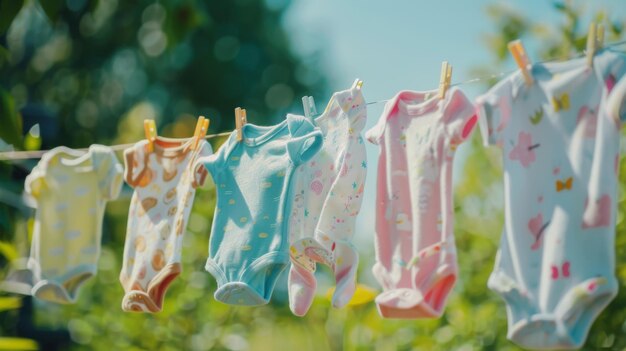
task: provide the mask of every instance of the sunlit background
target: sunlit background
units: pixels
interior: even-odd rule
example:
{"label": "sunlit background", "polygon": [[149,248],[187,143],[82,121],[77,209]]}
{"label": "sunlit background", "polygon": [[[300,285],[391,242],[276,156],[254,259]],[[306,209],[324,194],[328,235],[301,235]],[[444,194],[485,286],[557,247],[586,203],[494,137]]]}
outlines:
{"label": "sunlit background", "polygon": [[[0,0],[0,151],[49,149],[61,145],[79,148],[95,143],[109,145],[134,142],[143,138],[143,119],[156,119],[160,136],[185,137],[191,135],[198,114],[211,118],[210,134],[233,130],[235,106],[247,108],[249,123],[268,125],[282,120],[286,113],[302,113],[301,96],[313,95],[319,112],[323,110],[332,92],[348,88],[356,78],[362,79],[364,96],[369,103],[367,129],[377,121],[385,102],[401,89],[430,90],[437,89],[441,63],[444,59],[454,65],[453,79],[472,99],[515,68],[506,49],[506,42],[521,37],[533,61],[570,59],[584,48],[587,29],[592,20],[607,27],[606,43],[620,42],[626,18],[626,6],[621,0],[587,1],[317,1],[253,0],[193,2],[89,0],[22,1]],[[367,291],[381,291],[369,272],[374,262],[373,241],[377,148],[368,144],[368,178],[355,241],[361,255],[359,278],[364,285],[359,297],[368,302],[334,310],[325,294],[333,283],[328,268],[320,267],[318,296],[306,318],[293,317],[287,305],[286,276],[280,281],[269,306],[250,308],[225,306],[212,298],[216,283],[204,269],[215,197],[212,184],[197,194],[185,239],[182,274],[167,291],[164,311],[157,315],[122,313],[120,306],[123,291],[118,281],[131,188],[125,187],[119,199],[108,204],[98,276],[85,285],[76,305],[60,306],[7,293],[0,296],[0,349],[4,349],[141,350],[515,350],[517,346],[507,341],[504,303],[485,286],[492,267],[502,224],[502,184],[498,150],[483,150],[477,133],[458,153],[455,171],[456,232],[461,274],[442,319],[425,321],[381,320]],[[0,278],[20,268],[29,251],[34,209],[22,193],[24,178],[38,160],[0,162]],[[623,195],[618,220],[618,275],[621,280],[621,293],[594,325],[586,349],[626,350],[626,245]],[[216,150],[224,138],[210,139]]]}

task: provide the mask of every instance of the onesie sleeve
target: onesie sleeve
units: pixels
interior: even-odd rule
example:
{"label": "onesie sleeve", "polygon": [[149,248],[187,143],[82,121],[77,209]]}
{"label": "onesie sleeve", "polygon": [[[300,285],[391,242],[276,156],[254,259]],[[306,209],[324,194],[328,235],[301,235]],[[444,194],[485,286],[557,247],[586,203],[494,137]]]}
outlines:
{"label": "onesie sleeve", "polygon": [[478,120],[474,106],[460,89],[454,89],[448,93],[451,94],[450,99],[445,118],[447,133],[450,137],[452,142],[458,145],[469,137],[474,129]]}
{"label": "onesie sleeve", "polygon": [[626,121],[626,55],[622,54],[619,54],[610,66],[607,73],[603,77],[605,86],[608,94],[607,99],[607,110],[611,118],[620,123]]}
{"label": "onesie sleeve", "polygon": [[[198,174],[203,169],[209,172],[214,180],[214,182],[217,175],[219,174],[226,159],[226,155],[229,149],[232,148],[233,140],[236,136],[234,131],[229,137],[219,148],[216,153],[212,153],[212,149],[209,144],[207,149],[203,149],[199,158],[195,162],[193,166],[194,174]],[[202,183],[197,185],[202,186]]]}
{"label": "onesie sleeve", "polygon": [[42,160],[38,165],[33,168],[30,174],[26,177],[24,187],[25,192],[33,197],[38,200],[42,192],[45,189],[46,183],[44,178],[45,174],[43,165],[41,164]]}
{"label": "onesie sleeve", "polygon": [[371,128],[365,132],[365,137],[371,144],[379,145],[382,141],[388,119],[390,115],[392,108],[397,102],[395,97],[393,100],[386,103],[383,111],[376,124]]}
{"label": "onesie sleeve", "polygon": [[476,110],[478,122],[483,140],[485,146],[502,144],[503,132],[507,125],[511,117],[512,110],[511,106],[513,98],[512,79],[510,77],[499,83],[485,94],[477,98],[476,103]]}
{"label": "onesie sleeve", "polygon": [[206,178],[208,174],[207,168],[203,166],[203,164],[196,162],[199,160],[212,155],[212,148],[210,144],[206,140],[202,140],[201,148],[199,152],[197,160],[193,165],[193,174],[194,178],[192,184],[193,188],[202,187],[205,183]]}
{"label": "onesie sleeve", "polygon": [[607,107],[610,117],[616,121],[623,122],[626,120],[626,77],[622,77],[619,81],[614,87],[608,97]]}
{"label": "onesie sleeve", "polygon": [[130,186],[134,188],[138,183],[143,172],[146,166],[146,161],[145,142],[141,141],[131,147],[125,150],[124,155],[124,179]]}
{"label": "onesie sleeve", "polygon": [[286,143],[286,150],[289,157],[293,163],[297,166],[310,160],[321,149],[323,142],[323,135],[320,129],[314,126],[310,120],[306,117],[288,114],[286,118],[290,136],[290,138]]}
{"label": "onesie sleeve", "polygon": [[113,150],[107,147],[102,147],[97,151],[98,157],[95,158],[96,162],[96,167],[98,174],[98,185],[100,192],[104,199],[109,200],[113,200],[117,198],[121,190],[123,183],[123,168],[121,164],[118,160]]}
{"label": "onesie sleeve", "polygon": [[291,160],[297,166],[308,161],[319,152],[323,144],[323,137],[321,132],[317,127],[312,131],[305,135],[293,138],[287,142],[287,151]]}
{"label": "onesie sleeve", "polygon": [[318,231],[327,234],[334,234],[334,237],[348,240],[353,237],[356,223],[356,219],[361,209],[367,172],[367,162],[365,145],[353,142],[350,143],[341,163],[338,176],[331,186],[330,191],[333,195],[326,198],[322,208],[322,212],[319,217]]}

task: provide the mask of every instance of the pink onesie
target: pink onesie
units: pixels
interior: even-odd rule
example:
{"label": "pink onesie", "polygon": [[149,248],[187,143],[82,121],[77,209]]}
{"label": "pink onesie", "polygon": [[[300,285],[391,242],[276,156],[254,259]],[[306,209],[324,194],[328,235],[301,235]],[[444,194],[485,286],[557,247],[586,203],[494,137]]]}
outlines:
{"label": "pink onesie", "polygon": [[451,89],[442,100],[434,92],[426,93],[407,91],[401,91],[385,105],[385,109],[378,122],[366,135],[369,141],[380,146],[378,169],[376,225],[376,263],[373,268],[374,275],[385,290],[375,299],[379,312],[384,318],[432,318],[441,316],[448,294],[456,281],[457,265],[453,231],[452,183],[452,167],[455,150],[470,134],[477,121],[472,104],[459,89]]}

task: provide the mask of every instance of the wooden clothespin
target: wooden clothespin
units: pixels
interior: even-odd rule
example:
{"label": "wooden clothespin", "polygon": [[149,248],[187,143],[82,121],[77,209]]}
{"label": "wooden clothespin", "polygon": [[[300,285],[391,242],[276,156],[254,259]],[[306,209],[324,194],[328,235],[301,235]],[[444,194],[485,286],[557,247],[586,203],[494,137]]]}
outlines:
{"label": "wooden clothespin", "polygon": [[246,123],[247,125],[247,113],[246,109],[242,109],[241,112],[241,124],[242,128]]}
{"label": "wooden clothespin", "polygon": [[157,134],[155,121],[151,119],[145,119],[144,122],[144,126],[145,136],[148,142],[147,146],[148,148],[148,152],[153,152],[154,150],[154,143],[156,139]]}
{"label": "wooden clothespin", "polygon": [[444,98],[447,91],[451,83],[452,69],[452,65],[450,65],[447,61],[443,61],[442,63],[439,87],[439,98],[442,99]]}
{"label": "wooden clothespin", "polygon": [[533,85],[533,79],[529,69],[531,65],[527,53],[522,43],[519,39],[508,43],[508,48],[516,62],[523,75],[525,81],[527,85]]}
{"label": "wooden clothespin", "polygon": [[363,85],[363,81],[358,78],[356,78],[352,86],[352,89],[361,89]]}
{"label": "wooden clothespin", "polygon": [[240,107],[236,107],[238,108],[235,108],[235,125],[237,133],[237,141],[241,141],[242,139],[242,114],[242,110]]}
{"label": "wooden clothespin", "polygon": [[314,118],[317,114],[317,112],[314,99],[312,96],[306,96],[302,97],[303,108],[305,117],[310,118]]}
{"label": "wooden clothespin", "polygon": [[194,140],[194,145],[193,149],[196,150],[198,147],[200,140],[204,139],[208,130],[209,124],[210,124],[210,120],[205,118],[204,116],[200,116],[198,120],[194,134],[195,142]]}
{"label": "wooden clothespin", "polygon": [[587,39],[586,50],[586,58],[587,64],[590,68],[593,64],[593,57],[597,49],[598,40],[597,35],[597,26],[595,22],[592,22],[589,27]]}
{"label": "wooden clothespin", "polygon": [[239,107],[238,107],[236,108],[235,109],[235,124],[237,132],[237,141],[241,141],[243,137],[242,132],[242,128],[247,122],[247,115],[246,110]]}
{"label": "wooden clothespin", "polygon": [[600,24],[598,25],[597,26],[597,30],[596,34],[597,42],[597,49],[599,49],[603,48],[604,42],[604,38],[605,32],[604,25]]}

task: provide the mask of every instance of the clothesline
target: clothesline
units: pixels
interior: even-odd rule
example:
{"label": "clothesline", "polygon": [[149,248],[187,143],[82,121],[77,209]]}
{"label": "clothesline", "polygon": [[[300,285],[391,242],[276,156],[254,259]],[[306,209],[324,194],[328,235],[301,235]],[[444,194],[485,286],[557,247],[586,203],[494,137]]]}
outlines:
{"label": "clothesline", "polygon": [[[41,158],[44,154],[51,150],[38,150],[34,151],[12,151],[0,152],[0,161],[20,160]],[[473,78],[468,80],[452,84],[450,86],[458,86],[480,82],[497,78],[514,73],[517,69],[493,74],[489,76]],[[122,151],[134,145],[134,143],[128,143],[109,146],[115,151]],[[232,131],[206,135],[204,139],[210,139],[218,137],[231,135]],[[612,47],[626,44],[626,40],[605,44],[604,47]],[[389,98],[384,100],[379,100],[366,103],[367,106],[387,102]],[[542,64],[561,60],[563,58],[557,58],[537,62]],[[585,52],[579,52],[571,58],[578,58],[584,56]],[[80,148],[74,150],[81,151],[88,151],[88,148]]]}
{"label": "clothesline", "polygon": [[[15,160],[32,159],[41,158],[43,154],[51,150],[37,150],[35,151],[16,151],[0,152],[0,160],[6,161],[9,160]],[[134,145],[136,143],[128,143],[124,144],[120,144],[109,146],[112,150],[117,151],[122,151]],[[233,132],[221,132],[223,133],[210,134],[206,135],[204,139],[210,139],[222,136],[228,136]],[[88,151],[88,148],[79,148],[73,150],[80,151]]]}
{"label": "clothesline", "polygon": [[[518,68],[511,70],[498,73],[487,76],[474,78],[464,81],[456,83],[451,84],[450,86],[460,86],[464,85],[498,78],[514,73]],[[626,40],[615,42],[608,44],[604,45],[604,47],[612,47],[626,44]],[[562,58],[555,58],[542,61],[538,61],[537,63],[542,64],[558,61],[562,60]],[[389,99],[379,100],[366,103],[366,105],[370,105],[387,102]],[[574,55],[571,59],[583,57],[586,53],[584,51]]]}

